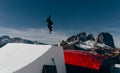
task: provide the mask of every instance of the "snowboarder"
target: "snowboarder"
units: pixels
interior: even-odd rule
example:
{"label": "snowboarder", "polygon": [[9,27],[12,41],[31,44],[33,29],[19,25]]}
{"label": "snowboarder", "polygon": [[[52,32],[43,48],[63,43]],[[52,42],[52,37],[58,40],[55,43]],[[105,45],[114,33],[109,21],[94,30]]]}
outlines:
{"label": "snowboarder", "polygon": [[51,20],[51,15],[49,15],[49,16],[46,20],[46,22],[49,24],[47,24],[49,29],[49,33],[51,33],[53,29],[53,22]]}

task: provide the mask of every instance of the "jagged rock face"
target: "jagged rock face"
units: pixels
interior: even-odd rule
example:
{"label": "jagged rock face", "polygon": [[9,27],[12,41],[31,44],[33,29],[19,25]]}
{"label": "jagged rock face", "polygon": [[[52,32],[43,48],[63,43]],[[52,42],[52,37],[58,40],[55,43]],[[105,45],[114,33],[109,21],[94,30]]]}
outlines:
{"label": "jagged rock face", "polygon": [[83,42],[87,41],[87,36],[85,32],[83,32],[78,35],[79,36],[79,40]]}
{"label": "jagged rock face", "polygon": [[75,40],[76,36],[72,35],[74,36],[69,37],[67,40],[67,42],[71,42]]}
{"label": "jagged rock face", "polygon": [[94,34],[90,34],[87,36],[87,40],[95,41],[95,39],[93,35]]}
{"label": "jagged rock face", "polygon": [[103,32],[99,34],[96,40],[96,43],[103,43],[113,48],[115,48],[114,41],[112,35],[109,33],[107,33]]}
{"label": "jagged rock face", "polygon": [[90,34],[87,36],[88,35],[84,32],[80,33],[76,35],[74,35],[68,38],[67,41],[68,42],[73,42],[73,43],[77,41],[80,42],[85,42],[90,40],[91,41],[95,41],[94,45],[95,43],[95,46],[99,44],[100,43],[105,45],[109,47],[109,48],[112,47],[110,48],[115,48],[114,41],[112,35],[108,33],[103,32],[99,34],[97,38],[95,39],[93,35],[94,34]]}
{"label": "jagged rock face", "polygon": [[79,40],[83,42],[87,41],[87,34],[84,32],[77,34],[76,36],[74,35],[68,38],[67,41],[68,42],[72,42],[76,40]]}
{"label": "jagged rock face", "polygon": [[94,34],[90,34],[87,36],[88,35],[84,32],[80,33],[75,36],[75,35],[72,36],[67,39],[67,42],[72,42],[78,40],[84,42],[88,40],[95,41],[95,39],[93,35]]}

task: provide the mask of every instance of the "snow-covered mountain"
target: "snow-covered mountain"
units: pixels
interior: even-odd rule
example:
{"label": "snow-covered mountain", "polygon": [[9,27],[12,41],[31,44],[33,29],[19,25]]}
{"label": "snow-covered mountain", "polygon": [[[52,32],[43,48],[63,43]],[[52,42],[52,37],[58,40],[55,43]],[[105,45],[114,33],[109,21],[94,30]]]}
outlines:
{"label": "snow-covered mountain", "polygon": [[102,32],[98,35],[96,39],[95,38],[93,35],[94,34],[89,34],[88,36],[85,32],[81,32],[83,33],[80,33],[76,35],[74,35],[68,38],[66,41],[69,45],[73,45],[75,47],[73,48],[85,50],[90,49],[99,48],[103,48],[108,49],[115,48],[114,43],[114,42],[113,38],[111,34],[106,32]]}
{"label": "snow-covered mountain", "polygon": [[12,38],[7,35],[3,36],[1,36],[0,39],[0,47],[1,47],[8,43],[22,43],[35,44],[44,44],[46,43],[42,43],[38,41],[33,41],[25,39],[24,39],[17,37]]}

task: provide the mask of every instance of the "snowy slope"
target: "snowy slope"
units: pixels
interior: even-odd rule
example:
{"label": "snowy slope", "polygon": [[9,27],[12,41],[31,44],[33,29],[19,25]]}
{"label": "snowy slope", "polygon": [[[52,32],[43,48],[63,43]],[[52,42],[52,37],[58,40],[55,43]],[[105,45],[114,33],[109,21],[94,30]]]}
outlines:
{"label": "snowy slope", "polygon": [[83,44],[76,44],[76,46],[82,48],[83,49],[87,49],[92,48],[90,46]]}
{"label": "snowy slope", "polygon": [[88,40],[88,41],[83,42],[79,41],[81,42],[75,44],[75,45],[77,48],[85,50],[90,49],[97,47],[106,48],[107,49],[111,48],[111,47],[103,43],[96,43],[95,45],[95,41],[92,41]]}
{"label": "snowy slope", "polygon": [[48,48],[51,48],[51,45],[33,45],[23,44],[13,43],[15,44],[11,43],[9,44],[8,44],[5,46],[1,48],[0,49],[0,73],[13,73],[13,72],[18,70],[31,63],[50,49]]}
{"label": "snowy slope", "polygon": [[81,49],[85,50],[89,49],[94,48],[94,43],[96,42],[92,41],[89,40],[85,42],[81,42],[81,41],[75,45],[76,47]]}
{"label": "snowy slope", "polygon": [[89,40],[84,43],[92,48],[94,48],[95,42],[96,41],[91,41]]}

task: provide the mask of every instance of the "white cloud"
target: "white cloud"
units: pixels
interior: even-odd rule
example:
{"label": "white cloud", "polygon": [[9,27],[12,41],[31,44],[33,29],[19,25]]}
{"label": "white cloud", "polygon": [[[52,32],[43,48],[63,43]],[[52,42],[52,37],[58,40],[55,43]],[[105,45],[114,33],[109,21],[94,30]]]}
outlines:
{"label": "white cloud", "polygon": [[1,31],[0,35],[2,36],[3,35],[8,35],[12,37],[21,37],[21,38],[33,40],[37,40],[44,43],[53,44],[58,42],[62,40],[65,40],[68,36],[63,32],[58,31],[54,32],[51,33],[53,34],[49,34],[48,29],[37,29],[33,28],[21,29],[22,30],[17,29],[7,28],[0,27],[0,33]]}

